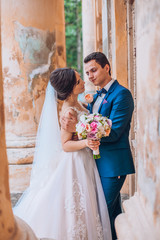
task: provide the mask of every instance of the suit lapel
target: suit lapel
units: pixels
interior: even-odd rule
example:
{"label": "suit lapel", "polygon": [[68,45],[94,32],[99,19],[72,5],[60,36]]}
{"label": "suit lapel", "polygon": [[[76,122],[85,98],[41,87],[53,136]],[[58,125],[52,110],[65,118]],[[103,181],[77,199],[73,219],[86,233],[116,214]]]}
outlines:
{"label": "suit lapel", "polygon": [[104,97],[99,107],[98,112],[99,113],[100,113],[102,106],[105,100],[107,100],[107,99],[111,92],[115,91],[114,90],[117,86],[118,85],[119,85],[118,81],[116,80],[115,79],[114,83],[113,83]]}

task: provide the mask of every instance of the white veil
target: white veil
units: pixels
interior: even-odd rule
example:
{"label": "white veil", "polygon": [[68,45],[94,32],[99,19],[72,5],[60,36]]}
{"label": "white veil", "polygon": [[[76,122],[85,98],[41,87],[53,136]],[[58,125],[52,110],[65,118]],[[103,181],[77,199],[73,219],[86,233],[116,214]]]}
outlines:
{"label": "white veil", "polygon": [[51,85],[49,80],[49,82],[46,90],[46,94],[40,120],[37,134],[35,151],[33,164],[30,183],[30,187],[42,187],[47,182],[48,178],[52,175],[58,164],[59,160],[60,153],[62,150],[60,134],[60,129],[58,121],[57,104],[57,94],[53,87]]}
{"label": "white veil", "polygon": [[35,151],[33,165],[31,174],[30,185],[19,200],[13,210],[15,214],[23,218],[23,216],[29,207],[31,203],[29,199],[31,200],[36,194],[48,181],[48,180],[53,174],[58,164],[62,150],[61,140],[60,133],[60,129],[58,121],[57,104],[57,96],[56,92],[49,82],[46,90],[46,94],[44,103],[41,115],[37,134]]}

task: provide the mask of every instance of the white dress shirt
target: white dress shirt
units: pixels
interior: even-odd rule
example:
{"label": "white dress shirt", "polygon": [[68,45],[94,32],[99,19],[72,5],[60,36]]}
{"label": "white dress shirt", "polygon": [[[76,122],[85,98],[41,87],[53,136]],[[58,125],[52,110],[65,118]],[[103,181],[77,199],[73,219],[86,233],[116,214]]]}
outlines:
{"label": "white dress shirt", "polygon": [[[101,103],[105,95],[105,94],[100,95],[102,96],[98,96],[93,106],[93,113],[98,113],[98,110]],[[103,88],[106,89],[107,92],[115,80],[113,79]]]}

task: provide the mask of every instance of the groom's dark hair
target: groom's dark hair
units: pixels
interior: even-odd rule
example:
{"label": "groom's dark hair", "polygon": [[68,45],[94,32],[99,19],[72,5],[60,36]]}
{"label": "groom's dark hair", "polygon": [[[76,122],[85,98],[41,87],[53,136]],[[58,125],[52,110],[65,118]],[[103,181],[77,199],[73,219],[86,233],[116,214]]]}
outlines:
{"label": "groom's dark hair", "polygon": [[57,98],[60,100],[64,100],[68,98],[72,92],[74,87],[76,84],[76,75],[74,70],[66,67],[67,68],[58,68],[51,73],[50,78],[50,82],[52,86],[53,86],[57,93]]}
{"label": "groom's dark hair", "polygon": [[106,64],[109,65],[109,74],[111,77],[111,69],[110,64],[106,56],[101,52],[94,52],[90,54],[84,58],[84,63],[88,63],[89,61],[94,60],[95,60],[103,69]]}

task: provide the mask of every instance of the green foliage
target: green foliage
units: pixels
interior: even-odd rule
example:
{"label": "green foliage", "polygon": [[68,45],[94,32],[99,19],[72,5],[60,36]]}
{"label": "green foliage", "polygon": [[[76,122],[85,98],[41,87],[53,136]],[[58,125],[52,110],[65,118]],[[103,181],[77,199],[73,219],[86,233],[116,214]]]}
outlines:
{"label": "green foliage", "polygon": [[[82,74],[82,25],[81,6],[81,0],[64,0],[65,12],[65,17],[66,45],[66,46],[67,66],[70,67],[77,69]],[[81,44],[80,49],[81,49],[80,61],[81,61],[79,64],[78,61],[78,52],[77,50],[79,46],[77,45]],[[79,40],[78,38],[80,38],[80,42]]]}

